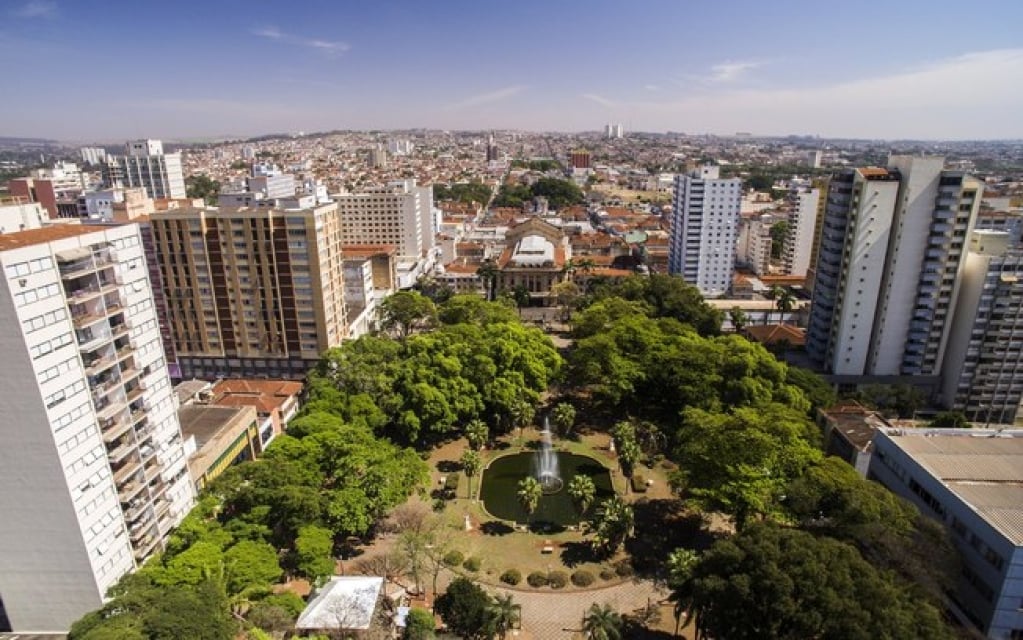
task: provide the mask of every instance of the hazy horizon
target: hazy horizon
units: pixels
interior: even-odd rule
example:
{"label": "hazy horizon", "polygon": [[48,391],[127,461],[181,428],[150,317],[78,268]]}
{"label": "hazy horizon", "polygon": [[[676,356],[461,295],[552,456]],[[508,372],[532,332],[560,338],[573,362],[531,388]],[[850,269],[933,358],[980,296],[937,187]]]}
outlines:
{"label": "hazy horizon", "polygon": [[627,131],[682,132],[692,135],[812,136],[866,140],[975,141],[1023,139],[1023,41],[1016,26],[1023,21],[1023,2],[981,1],[954,13],[948,7],[925,2],[890,3],[867,15],[802,1],[776,6],[749,0],[710,5],[653,0],[625,5],[608,1],[548,3],[530,0],[506,6],[459,0],[431,6],[402,0],[363,6],[350,2],[309,1],[282,13],[281,6],[232,0],[202,4],[189,0],[170,5],[111,0],[98,9],[65,0],[21,0],[3,4],[5,23],[0,29],[0,67],[19,87],[0,107],[3,135],[75,141],[116,141],[141,137],[187,140],[338,130],[513,130],[572,133],[598,130],[606,122],[621,123]]}

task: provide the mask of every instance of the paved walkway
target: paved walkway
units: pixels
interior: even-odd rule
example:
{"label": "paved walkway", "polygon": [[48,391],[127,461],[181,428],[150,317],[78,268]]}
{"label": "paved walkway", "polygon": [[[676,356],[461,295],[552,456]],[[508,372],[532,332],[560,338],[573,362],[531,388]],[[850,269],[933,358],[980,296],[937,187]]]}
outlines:
{"label": "paved walkway", "polygon": [[629,581],[622,584],[606,588],[584,591],[561,592],[549,590],[531,591],[510,590],[486,585],[487,591],[513,594],[514,601],[522,606],[521,616],[523,633],[520,638],[530,637],[540,640],[565,640],[581,637],[580,631],[584,614],[593,603],[610,605],[618,612],[624,614],[646,606],[650,602],[657,602],[667,597],[667,592],[657,589],[651,581]]}

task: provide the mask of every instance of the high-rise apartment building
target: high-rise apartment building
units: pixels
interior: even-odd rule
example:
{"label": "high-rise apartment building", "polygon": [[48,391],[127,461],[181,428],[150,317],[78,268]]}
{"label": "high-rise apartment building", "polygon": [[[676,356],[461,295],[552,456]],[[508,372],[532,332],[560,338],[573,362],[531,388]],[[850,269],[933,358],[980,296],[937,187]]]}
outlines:
{"label": "high-rise apartment building", "polygon": [[830,183],[815,275],[812,309],[807,336],[807,349],[811,359],[831,374],[853,375],[938,377],[947,343],[951,312],[955,306],[966,241],[979,211],[981,183],[959,171],[943,171],[943,158],[934,157],[891,156],[888,168],[867,167],[836,174]]}
{"label": "high-rise apartment building", "polygon": [[302,378],[324,350],[337,345],[347,336],[340,221],[335,202],[326,205],[289,208],[210,208],[169,210],[152,215],[151,224],[168,311],[168,323],[182,377],[269,377]]}
{"label": "high-rise apartment building", "polygon": [[162,142],[158,140],[137,140],[126,143],[126,156],[108,156],[103,167],[104,182],[111,187],[145,187],[150,198],[157,199],[182,199],[186,197],[186,193],[180,153],[167,154],[163,152]]}
{"label": "high-rise apartment building", "polygon": [[1023,379],[1016,374],[1023,366],[1023,252],[1013,245],[1011,234],[1004,231],[974,230],[970,239],[942,372],[941,402],[945,407],[962,411],[969,420],[976,422],[1010,424],[1014,423],[1023,394]]}
{"label": "high-rise apartment building", "polygon": [[435,227],[433,215],[433,195],[431,186],[417,186],[414,178],[392,182],[383,187],[370,188],[359,193],[334,195],[340,216],[343,241],[345,245],[382,244],[392,244],[398,247],[398,258],[419,259],[430,255],[435,245]]}
{"label": "high-rise apartment building", "polygon": [[4,446],[0,448],[0,509],[5,523],[0,529],[0,600],[14,631],[65,631],[75,619],[101,605],[107,589],[163,545],[167,533],[182,519],[195,500],[164,358],[138,228],[130,224],[111,228],[63,225],[0,235],[0,317],[6,330],[0,336],[0,356],[4,363],[4,391],[0,396],[4,420]]}
{"label": "high-rise apartment building", "polygon": [[815,181],[812,187],[795,189],[790,198],[793,206],[789,221],[788,230],[783,249],[783,262],[786,275],[805,276],[808,270],[815,264],[818,230],[823,217],[827,186],[824,181]]}
{"label": "high-rise apartment building", "polygon": [[736,235],[741,203],[741,178],[719,179],[719,167],[705,166],[687,175],[679,175],[675,178],[669,249],[669,273],[682,275],[686,282],[697,286],[705,297],[720,297],[730,289],[734,271]]}

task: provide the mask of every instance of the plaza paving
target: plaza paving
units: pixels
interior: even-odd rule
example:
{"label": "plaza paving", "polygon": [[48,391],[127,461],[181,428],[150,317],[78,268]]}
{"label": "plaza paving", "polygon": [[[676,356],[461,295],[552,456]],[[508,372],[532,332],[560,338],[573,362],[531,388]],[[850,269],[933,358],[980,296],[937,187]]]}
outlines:
{"label": "plaza paving", "polygon": [[494,593],[510,593],[516,602],[522,606],[522,633],[518,638],[534,638],[538,640],[566,640],[581,636],[580,630],[585,612],[593,603],[608,604],[620,613],[628,613],[646,606],[650,602],[659,602],[667,597],[667,592],[657,589],[651,581],[628,581],[622,584],[593,590],[564,592],[545,590],[523,591],[487,586],[487,590]]}

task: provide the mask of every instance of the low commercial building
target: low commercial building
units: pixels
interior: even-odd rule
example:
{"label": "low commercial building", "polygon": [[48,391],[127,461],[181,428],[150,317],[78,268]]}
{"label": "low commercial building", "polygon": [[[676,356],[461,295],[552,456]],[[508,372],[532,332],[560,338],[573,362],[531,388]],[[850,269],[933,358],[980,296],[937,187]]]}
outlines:
{"label": "low commercial building", "polygon": [[178,416],[185,441],[185,450],[189,454],[188,469],[197,493],[232,465],[255,458],[260,450],[259,424],[256,409],[250,406],[228,407],[205,405],[188,405],[178,408]]}
{"label": "low commercial building", "polygon": [[869,476],[919,507],[921,512],[943,523],[950,530],[950,538],[962,556],[962,569],[953,595],[954,613],[966,623],[971,623],[992,640],[1023,639],[1023,462],[1023,430],[953,429],[880,429],[873,439],[874,452],[869,465]]}

